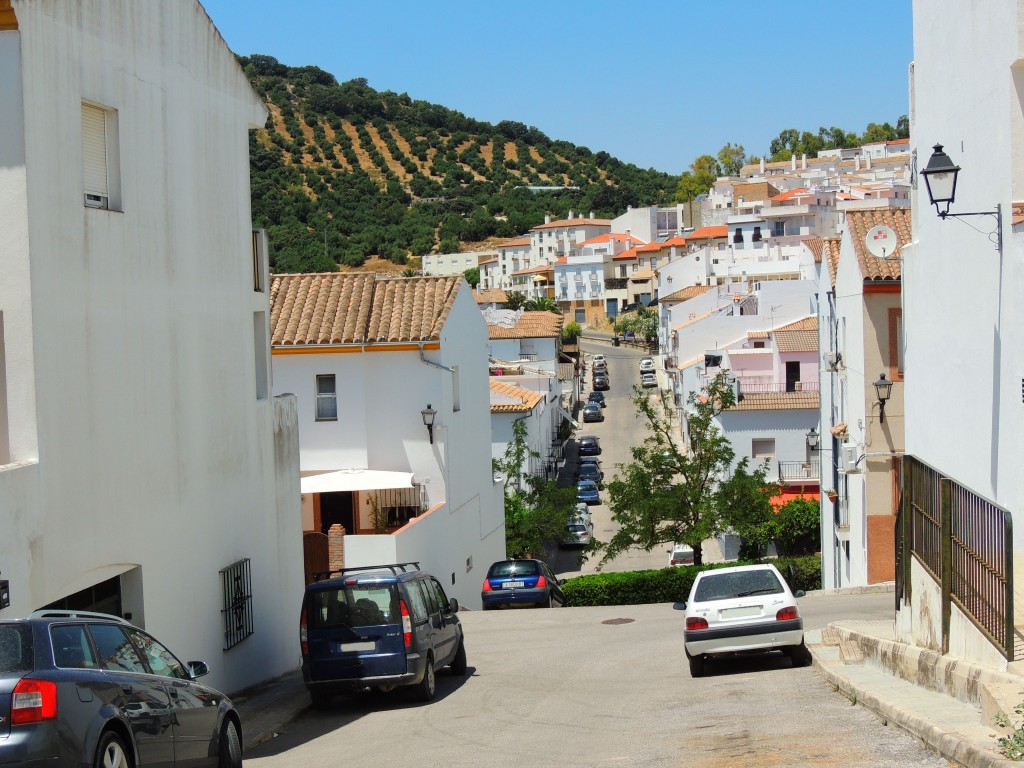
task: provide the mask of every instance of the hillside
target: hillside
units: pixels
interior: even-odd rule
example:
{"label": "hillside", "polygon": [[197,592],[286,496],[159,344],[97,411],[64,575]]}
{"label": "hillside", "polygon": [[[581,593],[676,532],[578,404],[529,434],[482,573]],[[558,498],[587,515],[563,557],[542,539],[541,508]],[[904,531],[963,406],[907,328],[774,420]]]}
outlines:
{"label": "hillside", "polygon": [[[251,180],[254,224],[269,229],[272,247],[271,266],[274,272],[328,271],[340,264],[355,268],[374,255],[399,265],[428,252],[457,252],[489,239],[513,237],[543,222],[545,213],[563,217],[569,210],[594,212],[597,217],[612,217],[632,206],[669,203],[679,177],[625,163],[603,152],[548,138],[538,129],[507,120],[492,126],[441,106],[387,91],[377,92],[360,78],[339,84],[333,76],[316,67],[289,67],[268,56],[255,55],[238,59],[271,112],[266,127],[251,136]],[[537,193],[525,187],[566,187]]]}

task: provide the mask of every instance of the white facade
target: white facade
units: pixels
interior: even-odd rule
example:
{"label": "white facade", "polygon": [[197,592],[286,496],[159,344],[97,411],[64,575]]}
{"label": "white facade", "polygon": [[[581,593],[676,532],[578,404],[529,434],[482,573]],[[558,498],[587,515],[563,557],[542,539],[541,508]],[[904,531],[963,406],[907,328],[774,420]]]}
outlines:
{"label": "white facade", "polygon": [[[1002,252],[994,248],[992,217],[975,217],[969,226],[938,218],[920,178],[913,202],[913,245],[903,249],[906,380],[906,450],[941,473],[1009,511],[1013,518],[1013,559],[1024,558],[1024,522],[1021,517],[1024,494],[1024,449],[1018,436],[1024,431],[1024,410],[1021,406],[1021,372],[1024,368],[1024,320],[1017,301],[1024,278],[1024,241],[1011,222],[1011,201],[1024,199],[1024,116],[1019,95],[1024,87],[1023,17],[1020,2],[1000,0],[987,4],[985,13],[951,0],[914,0],[914,62],[911,74],[911,135],[919,169],[926,167],[934,143],[944,143],[951,160],[962,169],[950,213],[993,211],[998,203],[1002,208]],[[935,643],[938,611],[931,617],[923,610],[938,591],[927,577],[915,582],[909,609],[897,613],[897,634],[922,646]],[[951,636],[949,652],[979,660],[993,649],[972,625]],[[1014,606],[1018,617],[1024,607]]]}
{"label": "white facade", "polygon": [[669,207],[661,207],[649,206],[636,208],[630,207],[623,213],[611,220],[611,231],[628,233],[645,242],[655,242],[682,235],[684,230],[684,214],[685,204],[680,203]]}
{"label": "white facade", "polygon": [[[422,275],[427,276],[460,275],[470,269],[480,268],[482,261],[494,258],[498,255],[496,251],[473,251],[444,254],[426,254],[422,256]],[[500,286],[485,286],[489,287],[502,287]]]}
{"label": "white facade", "polygon": [[[263,125],[267,112],[201,6],[193,0],[142,4],[125,0],[78,3],[13,1],[18,28],[0,32],[0,335],[0,560],[12,602],[0,615],[11,619],[104,583],[118,592],[101,607],[129,614],[184,658],[208,660],[213,685],[232,691],[295,668],[299,662],[295,622],[303,585],[295,399],[270,397],[265,263],[254,271],[247,131]],[[224,595],[219,570],[249,559],[253,633],[225,652]],[[105,208],[87,206],[82,104],[101,107],[105,126]]]}
{"label": "white facade", "polygon": [[[491,469],[490,402],[487,378],[487,328],[464,280],[438,339],[423,345],[378,343],[365,350],[357,344],[332,351],[304,349],[290,355],[288,349],[275,345],[273,359],[275,392],[292,392],[298,400],[302,476],[346,469],[365,469],[412,473],[414,482],[425,487],[428,512],[392,534],[345,535],[345,566],[417,561],[441,580],[447,592],[465,606],[480,608],[479,586],[488,565],[505,557],[502,485],[494,482]],[[333,375],[337,384],[337,420],[316,419],[316,376]],[[420,414],[429,404],[436,412],[432,445]],[[313,529],[312,507],[305,505],[303,529]],[[369,510],[360,508],[361,527],[368,528]],[[362,507],[370,503],[370,493],[359,495]]]}
{"label": "white facade", "polygon": [[597,236],[611,231],[610,221],[602,219],[588,218],[574,218],[571,210],[567,219],[553,221],[547,216],[544,224],[530,229],[530,261],[527,267],[536,267],[553,264],[557,259],[567,256],[573,247]]}

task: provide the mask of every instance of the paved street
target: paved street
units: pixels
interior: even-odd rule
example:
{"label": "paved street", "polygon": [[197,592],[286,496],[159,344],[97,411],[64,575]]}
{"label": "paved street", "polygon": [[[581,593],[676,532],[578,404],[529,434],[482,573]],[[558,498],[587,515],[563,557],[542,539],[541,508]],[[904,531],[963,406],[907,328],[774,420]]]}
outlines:
{"label": "paved street", "polygon": [[[812,668],[793,669],[783,657],[758,657],[709,664],[709,676],[694,681],[689,677],[681,646],[681,614],[665,605],[463,613],[471,674],[466,678],[439,677],[439,697],[428,706],[410,702],[402,693],[339,699],[331,712],[307,713],[276,738],[248,752],[246,764],[260,768],[337,764],[404,768],[410,765],[458,767],[689,766],[701,767],[834,765],[849,768],[892,768],[910,766],[940,768],[949,764],[831,690]],[[800,601],[810,630],[841,618],[891,618],[892,594],[812,596]]]}

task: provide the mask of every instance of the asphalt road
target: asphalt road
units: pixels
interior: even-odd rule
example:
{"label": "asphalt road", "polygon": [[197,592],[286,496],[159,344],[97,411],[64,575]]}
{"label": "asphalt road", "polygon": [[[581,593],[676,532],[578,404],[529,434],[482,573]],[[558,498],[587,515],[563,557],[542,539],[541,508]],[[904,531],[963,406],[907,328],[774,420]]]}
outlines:
{"label": "asphalt road", "polygon": [[[430,704],[416,704],[401,692],[338,699],[334,710],[307,713],[274,739],[246,753],[249,768],[334,765],[406,768],[410,766],[561,768],[602,766],[716,768],[747,766],[842,766],[846,768],[942,768],[949,763],[925,751],[913,738],[885,725],[829,688],[812,668],[795,669],[780,655],[710,662],[706,678],[690,678],[681,644],[681,613],[663,605],[463,613],[470,672],[467,677],[438,676],[438,697]],[[842,618],[892,617],[892,594],[812,596],[800,600],[809,629]]]}

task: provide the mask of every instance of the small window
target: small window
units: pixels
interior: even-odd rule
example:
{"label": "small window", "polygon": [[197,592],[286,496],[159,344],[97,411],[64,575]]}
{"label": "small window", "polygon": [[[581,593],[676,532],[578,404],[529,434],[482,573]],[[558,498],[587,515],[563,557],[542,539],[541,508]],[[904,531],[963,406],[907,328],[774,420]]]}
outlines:
{"label": "small window", "polygon": [[762,239],[761,230],[760,226],[755,226],[752,238],[752,242],[760,242]]}
{"label": "small window", "polygon": [[235,563],[220,571],[223,604],[222,613],[224,629],[224,650],[228,650],[241,642],[253,633],[251,577],[250,560],[246,558]]}
{"label": "small window", "polygon": [[50,633],[55,666],[66,669],[85,668],[97,668],[98,665],[83,625],[75,624],[73,625],[52,625]]}
{"label": "small window", "polygon": [[316,375],[316,421],[338,420],[336,384],[335,375]]}
{"label": "small window", "polygon": [[890,381],[901,381],[904,376],[903,332],[902,309],[898,308],[889,308],[889,355]]}
{"label": "small window", "polygon": [[737,227],[734,232],[733,241],[735,243],[743,243],[744,241],[742,230],[741,228]]}
{"label": "small window", "polygon": [[760,462],[769,459],[774,458],[775,454],[775,438],[759,439],[754,438],[752,442],[751,456],[755,461]]}
{"label": "small window", "polygon": [[96,105],[83,102],[81,106],[84,200],[85,206],[93,208],[119,210],[120,205],[119,185],[120,187],[117,118],[117,112]]}

